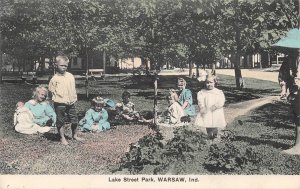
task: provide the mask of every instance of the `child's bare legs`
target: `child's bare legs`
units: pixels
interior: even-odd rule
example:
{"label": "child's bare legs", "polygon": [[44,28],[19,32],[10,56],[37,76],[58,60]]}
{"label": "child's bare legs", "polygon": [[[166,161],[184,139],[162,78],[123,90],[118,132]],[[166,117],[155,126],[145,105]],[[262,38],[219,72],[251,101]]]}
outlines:
{"label": "child's bare legs", "polygon": [[287,90],[286,83],[285,82],[281,82],[280,84],[281,88],[281,93],[280,96],[281,94],[280,98],[282,99],[285,99],[287,95]]}
{"label": "child's bare legs", "polygon": [[60,137],[61,137],[60,140],[63,145],[68,145],[69,143],[67,141],[65,137],[64,130],[64,126],[58,126],[58,129],[57,127]]}
{"label": "child's bare legs", "polygon": [[75,123],[71,124],[72,136],[73,139],[79,141],[84,141],[84,139],[79,137],[78,136],[78,124],[73,124]]}
{"label": "child's bare legs", "polygon": [[218,132],[218,128],[206,128],[208,138],[211,139],[213,139],[217,137]]}
{"label": "child's bare legs", "polygon": [[215,127],[216,128],[206,128],[208,139],[212,140],[212,142],[217,143],[219,143],[221,140],[219,128]]}

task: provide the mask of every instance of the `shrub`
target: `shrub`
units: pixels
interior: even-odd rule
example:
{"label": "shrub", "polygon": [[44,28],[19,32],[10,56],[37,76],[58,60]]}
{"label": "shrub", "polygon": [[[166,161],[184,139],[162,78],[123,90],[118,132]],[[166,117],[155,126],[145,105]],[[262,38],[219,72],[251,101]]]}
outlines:
{"label": "shrub", "polygon": [[193,161],[198,153],[202,150],[202,147],[206,144],[201,133],[197,132],[190,131],[185,128],[180,128],[175,131],[175,137],[165,145],[161,142],[162,137],[158,134],[146,136],[137,143],[131,145],[130,150],[122,160],[118,169],[112,172],[128,170],[129,174],[160,174],[174,168],[174,164],[184,164]]}
{"label": "shrub", "polygon": [[209,153],[204,163],[205,168],[211,172],[224,173],[243,170],[243,172],[254,171],[259,169],[259,165],[262,161],[261,155],[250,147],[246,148],[245,152],[241,152],[235,145],[228,141],[227,142],[215,144],[211,145],[210,150],[209,148]]}

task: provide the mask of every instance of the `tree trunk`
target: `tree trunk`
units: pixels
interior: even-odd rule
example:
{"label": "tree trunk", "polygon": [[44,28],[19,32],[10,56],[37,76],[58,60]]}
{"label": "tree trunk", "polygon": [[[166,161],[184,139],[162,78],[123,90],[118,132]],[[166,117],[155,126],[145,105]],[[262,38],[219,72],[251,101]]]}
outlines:
{"label": "tree trunk", "polygon": [[89,81],[88,79],[89,75],[88,77],[89,71],[89,61],[88,63],[89,59],[88,52],[86,49],[86,77],[85,81],[86,93],[86,98],[90,97],[89,96]]}
{"label": "tree trunk", "polygon": [[270,67],[269,59],[269,55],[268,51],[263,51],[261,54],[261,63],[263,68],[267,68]]}
{"label": "tree trunk", "polygon": [[192,64],[193,65],[191,61],[190,60],[188,66],[189,64],[189,76],[191,79],[192,75],[192,66],[193,68]]}
{"label": "tree trunk", "polygon": [[212,68],[211,66],[212,69],[211,74],[215,76],[216,76],[216,63],[214,62],[211,64]]}
{"label": "tree trunk", "polygon": [[245,53],[243,61],[243,66],[244,68],[248,68],[248,63],[247,59],[248,61],[247,57],[248,57]]}
{"label": "tree trunk", "polygon": [[199,75],[199,62],[196,66],[196,76],[198,79]]}
{"label": "tree trunk", "polygon": [[106,52],[107,51],[103,50],[103,72],[105,75],[106,71]]}
{"label": "tree trunk", "polygon": [[41,69],[41,73],[44,74],[45,72],[45,57],[41,57],[41,64],[40,62]]}
{"label": "tree trunk", "polygon": [[157,77],[155,74],[154,79],[154,123],[157,127],[157,120],[158,122],[157,117],[157,93],[158,95],[157,88]]}
{"label": "tree trunk", "polygon": [[241,71],[240,66],[240,57],[238,53],[240,52],[238,51],[236,55],[234,57],[234,67],[235,73],[236,85],[237,89],[241,90],[241,88],[242,90],[244,86],[244,82],[243,80]]}
{"label": "tree trunk", "polygon": [[[236,23],[234,24],[235,32],[236,32],[235,39],[237,46],[236,52],[234,60],[234,65],[235,73],[236,85],[237,89],[241,89],[240,90],[244,87],[243,80],[240,67],[240,63],[241,49],[241,38],[239,25],[240,25],[238,21],[239,19],[239,12],[236,12],[235,16],[236,18]],[[238,0],[236,0],[235,3],[236,3],[236,7],[238,7]],[[239,9],[235,10],[238,11],[238,10]]]}
{"label": "tree trunk", "polygon": [[150,57],[150,70],[155,70],[155,65],[156,67],[155,61],[153,57]]}

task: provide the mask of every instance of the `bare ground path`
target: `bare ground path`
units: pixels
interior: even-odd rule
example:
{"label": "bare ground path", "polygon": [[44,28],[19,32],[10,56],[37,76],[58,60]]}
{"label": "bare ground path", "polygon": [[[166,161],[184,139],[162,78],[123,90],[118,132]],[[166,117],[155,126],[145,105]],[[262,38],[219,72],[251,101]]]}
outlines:
{"label": "bare ground path", "polygon": [[232,122],[235,118],[241,115],[243,115],[252,110],[264,105],[267,104],[271,103],[277,100],[279,100],[279,96],[269,96],[263,98],[245,101],[233,104],[231,104],[224,108],[225,114],[225,118],[227,122],[228,123]]}
{"label": "bare ground path", "polygon": [[[274,72],[262,70],[252,69],[242,69],[241,71],[243,78],[253,78],[270,81],[277,82],[278,82],[278,72]],[[187,76],[188,74],[188,69],[185,69],[185,71],[181,72],[174,70],[176,71],[168,71],[162,70],[160,73],[160,75],[183,75]],[[235,72],[234,69],[217,69],[216,71],[217,75],[219,74],[226,75],[235,76]],[[193,72],[196,73],[196,71],[194,68]],[[211,70],[209,69],[208,69],[206,70]]]}

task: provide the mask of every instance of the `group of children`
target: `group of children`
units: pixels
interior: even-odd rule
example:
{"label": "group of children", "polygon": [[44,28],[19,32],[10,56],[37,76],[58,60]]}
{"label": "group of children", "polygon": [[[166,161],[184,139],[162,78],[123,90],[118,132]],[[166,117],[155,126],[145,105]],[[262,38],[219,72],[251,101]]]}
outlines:
{"label": "group of children", "polygon": [[[130,101],[130,93],[126,91],[122,93],[122,102],[116,104],[112,101],[98,96],[92,99],[91,104],[91,108],[87,110],[84,117],[79,122],[75,106],[77,99],[77,95],[75,85],[75,79],[73,75],[67,71],[69,60],[66,56],[57,56],[55,65],[56,73],[50,80],[48,88],[53,102],[54,110],[47,100],[48,94],[47,88],[39,86],[35,90],[33,94],[33,98],[26,103],[18,102],[14,117],[15,131],[26,134],[43,133],[48,132],[52,127],[56,126],[61,139],[61,144],[68,145],[64,132],[64,128],[66,124],[71,124],[72,134],[72,139],[80,141],[85,140],[77,136],[79,129],[83,131],[100,132],[111,128],[108,120],[108,113],[104,107],[108,104],[116,110],[117,114],[116,119],[124,119],[130,121],[148,122],[153,122],[153,119],[146,119],[135,110],[134,103]],[[223,108],[225,100],[224,93],[220,90],[215,88],[215,77],[209,74],[205,81],[205,88],[198,92],[197,98],[200,111],[196,117],[194,124],[201,128],[205,128],[209,137],[218,138],[218,129],[223,129],[226,125]],[[179,124],[190,121],[189,117],[194,117],[196,114],[193,104],[192,91],[186,88],[186,82],[183,78],[179,78],[178,82],[179,96],[175,89],[171,89],[167,96],[167,100],[169,105],[167,109],[159,116],[158,123],[163,123],[170,124],[170,126]]]}

